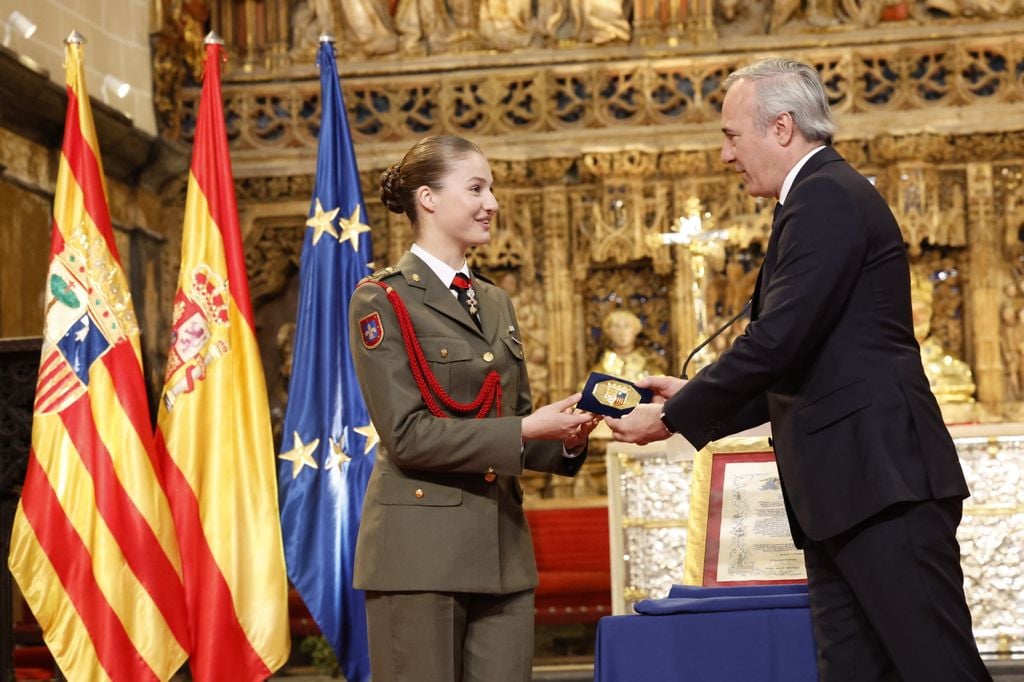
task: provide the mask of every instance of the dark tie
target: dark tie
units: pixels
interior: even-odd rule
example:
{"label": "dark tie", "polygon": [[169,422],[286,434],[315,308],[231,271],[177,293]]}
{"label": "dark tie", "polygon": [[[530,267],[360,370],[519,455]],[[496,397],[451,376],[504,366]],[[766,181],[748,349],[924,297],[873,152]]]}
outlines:
{"label": "dark tie", "polygon": [[470,280],[464,273],[457,273],[455,276],[450,288],[455,291],[459,302],[467,312],[478,328],[482,328],[479,318],[479,308],[475,293]]}

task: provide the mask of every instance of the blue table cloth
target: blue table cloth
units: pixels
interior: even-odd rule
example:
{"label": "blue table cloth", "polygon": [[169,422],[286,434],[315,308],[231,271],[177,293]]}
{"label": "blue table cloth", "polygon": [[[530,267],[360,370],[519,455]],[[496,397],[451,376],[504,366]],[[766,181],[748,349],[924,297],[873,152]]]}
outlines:
{"label": "blue table cloth", "polygon": [[595,682],[816,682],[815,651],[805,585],[761,587],[713,588],[674,587],[669,598],[639,602],[635,609],[649,615],[614,616],[606,617],[599,622],[595,655]]}

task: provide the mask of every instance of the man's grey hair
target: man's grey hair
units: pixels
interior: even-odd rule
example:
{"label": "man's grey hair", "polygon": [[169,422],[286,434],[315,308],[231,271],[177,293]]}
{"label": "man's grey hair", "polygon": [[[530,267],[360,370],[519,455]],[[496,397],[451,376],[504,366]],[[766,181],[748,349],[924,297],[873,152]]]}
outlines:
{"label": "man's grey hair", "polygon": [[826,94],[818,73],[813,67],[798,61],[786,58],[768,58],[754,63],[730,74],[724,84],[726,90],[740,79],[753,82],[758,103],[757,122],[759,129],[764,131],[779,114],[789,113],[792,117],[796,128],[807,141],[832,144],[836,126],[830,111]]}

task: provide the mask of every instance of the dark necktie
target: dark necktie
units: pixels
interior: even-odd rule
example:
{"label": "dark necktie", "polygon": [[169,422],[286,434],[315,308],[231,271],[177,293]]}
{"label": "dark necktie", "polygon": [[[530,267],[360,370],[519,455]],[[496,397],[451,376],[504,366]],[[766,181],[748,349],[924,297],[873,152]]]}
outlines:
{"label": "dark necktie", "polygon": [[478,313],[479,309],[476,294],[468,277],[462,273],[457,273],[455,276],[450,288],[455,291],[459,302],[467,312],[480,330],[481,326]]}

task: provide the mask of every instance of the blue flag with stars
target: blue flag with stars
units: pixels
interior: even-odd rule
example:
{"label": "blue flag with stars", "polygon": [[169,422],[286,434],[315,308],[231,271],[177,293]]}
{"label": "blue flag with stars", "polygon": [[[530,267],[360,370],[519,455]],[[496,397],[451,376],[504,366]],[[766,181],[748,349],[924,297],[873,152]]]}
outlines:
{"label": "blue flag with stars", "polygon": [[370,234],[340,85],[333,43],[323,41],[318,56],[322,95],[322,113],[315,186],[301,257],[300,289],[290,385],[278,465],[280,511],[288,575],[336,654],[341,670],[349,682],[361,682],[370,678],[369,657],[363,593],[352,586],[355,547],[365,489],[372,469],[377,436],[369,419],[352,364],[347,329],[349,299],[358,282],[368,273],[368,261],[372,259]]}

